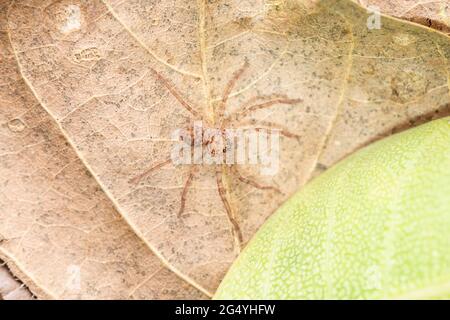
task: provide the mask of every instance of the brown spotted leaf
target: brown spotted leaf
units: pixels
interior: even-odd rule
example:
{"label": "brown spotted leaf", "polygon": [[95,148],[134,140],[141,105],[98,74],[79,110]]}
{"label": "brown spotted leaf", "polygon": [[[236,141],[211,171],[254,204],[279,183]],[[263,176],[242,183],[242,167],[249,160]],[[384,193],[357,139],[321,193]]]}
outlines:
{"label": "brown spotted leaf", "polygon": [[29,300],[34,299],[30,291],[16,278],[12,274],[5,264],[5,263],[0,260],[0,300]]}
{"label": "brown spotted leaf", "polygon": [[[0,256],[14,275],[18,277],[40,298],[75,299],[106,299],[145,298],[150,299],[205,298],[204,295],[164,265],[131,230],[89,173],[61,133],[59,127],[34,97],[18,70],[15,56],[10,46],[6,24],[7,2],[2,2],[0,9],[0,204]],[[26,289],[11,278],[5,266],[0,266],[0,295],[7,299],[18,299],[30,296]]]}
{"label": "brown spotted leaf", "polygon": [[377,8],[381,11],[381,13],[412,21],[441,31],[450,34],[450,0],[432,0],[434,1],[426,0],[357,0],[362,6]]}
{"label": "brown spotted leaf", "polygon": [[[371,14],[351,1],[340,0],[306,1],[201,1],[184,0],[170,1],[37,1],[15,1],[7,10],[7,25],[14,53],[25,81],[33,91],[41,105],[52,117],[115,207],[150,249],[161,259],[161,263],[206,294],[211,294],[240,250],[269,215],[288,197],[317,173],[361,146],[421,119],[447,113],[450,98],[448,84],[450,46],[449,37],[425,28],[383,17],[381,29],[369,29],[367,22]],[[262,174],[262,165],[177,165],[169,158],[175,144],[172,133],[181,128],[189,133],[200,120],[205,127],[224,129],[234,128],[277,129],[281,135],[279,165],[275,175]],[[214,147],[205,150],[216,153],[222,151]]]}

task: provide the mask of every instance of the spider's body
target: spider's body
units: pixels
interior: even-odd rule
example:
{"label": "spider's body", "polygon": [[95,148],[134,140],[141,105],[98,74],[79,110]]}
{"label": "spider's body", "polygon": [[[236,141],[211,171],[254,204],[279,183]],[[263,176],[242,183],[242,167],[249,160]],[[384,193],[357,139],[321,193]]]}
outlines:
{"label": "spider's body", "polygon": [[[227,161],[228,154],[234,147],[234,137],[230,133],[230,129],[237,129],[244,126],[255,131],[276,129],[282,135],[289,138],[298,138],[298,136],[285,128],[267,121],[256,123],[252,122],[245,124],[241,122],[244,117],[251,114],[255,111],[280,104],[291,105],[301,102],[301,99],[291,99],[283,95],[273,95],[269,97],[255,97],[245,104],[236,112],[226,114],[227,101],[236,83],[248,67],[248,63],[246,61],[243,66],[235,72],[226,86],[221,99],[216,107],[212,121],[207,119],[188,103],[170,81],[155,70],[151,70],[155,76],[191,115],[191,124],[187,129],[183,130],[184,134],[180,136],[180,140],[192,151],[189,174],[184,184],[181,196],[178,216],[181,217],[185,209],[187,193],[194,179],[199,166],[205,164],[211,164],[216,166],[216,175],[217,189],[234,230],[235,237],[242,243],[242,236],[229,200],[229,196],[224,179],[225,175],[232,174],[242,182],[262,190],[271,190],[281,193],[279,189],[273,186],[262,185],[250,178],[243,176],[233,161]],[[129,181],[134,184],[138,184],[145,177],[155,171],[173,162],[169,157],[164,161],[154,164],[144,172]],[[206,163],[202,160],[206,157],[212,159],[224,159],[211,163]],[[197,124],[205,122],[206,126]]]}

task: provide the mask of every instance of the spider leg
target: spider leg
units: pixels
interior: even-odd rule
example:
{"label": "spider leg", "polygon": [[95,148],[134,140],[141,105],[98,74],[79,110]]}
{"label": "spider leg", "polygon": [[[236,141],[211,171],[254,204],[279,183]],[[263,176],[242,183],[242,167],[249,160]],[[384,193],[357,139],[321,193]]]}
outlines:
{"label": "spider leg", "polygon": [[236,220],[231,206],[228,200],[223,180],[223,174],[224,168],[222,165],[220,169],[216,171],[216,178],[218,191],[226,211],[230,222],[232,227],[233,234],[235,238],[235,242],[238,248],[240,248],[243,241],[242,233],[238,224]]}
{"label": "spider leg", "polygon": [[256,124],[260,126],[254,127],[252,123],[250,123],[246,124],[253,127],[250,128],[258,131],[263,130],[268,130],[275,129],[279,131],[281,135],[282,135],[288,138],[292,138],[299,139],[300,137],[301,136],[290,131],[285,127],[284,126],[267,121],[258,121]]}
{"label": "spider leg", "polygon": [[233,115],[237,117],[237,119],[242,118],[248,115],[257,110],[266,109],[278,104],[287,105],[293,105],[297,103],[304,101],[300,99],[278,98],[271,100],[257,104],[252,105],[247,107],[242,111],[234,113]]}
{"label": "spider leg", "polygon": [[258,103],[258,101],[268,101],[278,99],[288,99],[288,96],[284,94],[272,94],[270,95],[263,95],[255,96],[249,99],[240,106],[240,110],[244,110],[248,108],[249,106],[254,105]]}
{"label": "spider leg", "polygon": [[180,103],[183,107],[187,110],[195,117],[200,118],[200,114],[186,101],[184,100],[182,96],[171,82],[166,78],[159,73],[159,72],[152,68],[150,68],[150,69],[157,79],[161,81],[163,84],[168,90]]}
{"label": "spider leg", "polygon": [[248,67],[249,65],[247,61],[246,60],[242,67],[238,70],[234,72],[232,77],[227,84],[223,93],[221,103],[219,109],[219,116],[221,120],[225,111],[226,105],[226,104],[233,88],[234,88],[236,84],[239,79],[243,74]]}
{"label": "spider leg", "polygon": [[177,215],[179,218],[182,215],[185,209],[187,193],[190,186],[191,186],[194,176],[194,170],[192,166],[189,171],[189,175],[187,180],[186,181],[182,192],[181,199],[181,203],[179,211]]}
{"label": "spider leg", "polygon": [[141,180],[142,179],[147,176],[154,171],[172,162],[170,158],[151,166],[151,167],[141,174],[129,180],[130,183],[134,184],[138,184]]}
{"label": "spider leg", "polygon": [[254,187],[258,189],[265,190],[272,190],[280,194],[283,194],[283,192],[279,189],[273,186],[263,185],[249,178],[245,177],[241,174],[239,170],[236,166],[232,166],[232,168],[236,174],[239,180],[244,183]]}

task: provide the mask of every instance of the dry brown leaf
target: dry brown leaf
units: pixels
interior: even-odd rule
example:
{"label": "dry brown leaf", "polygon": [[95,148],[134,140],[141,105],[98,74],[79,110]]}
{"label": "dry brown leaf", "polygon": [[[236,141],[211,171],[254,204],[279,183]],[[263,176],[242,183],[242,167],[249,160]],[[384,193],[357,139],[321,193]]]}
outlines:
{"label": "dry brown leaf", "polygon": [[[202,294],[164,266],[161,262],[130,229],[86,170],[61,133],[56,124],[32,95],[17,69],[15,57],[9,45],[8,35],[4,23],[0,28],[0,136],[0,254],[14,273],[40,298],[79,298],[84,299],[145,298],[149,299],[204,298]],[[9,298],[20,299],[20,291],[13,291],[12,282],[6,282],[7,276],[0,273],[0,289],[9,290]],[[5,21],[6,5],[0,9],[3,16],[0,21]]]}
{"label": "dry brown leaf", "polygon": [[[322,0],[315,6],[304,6],[301,1],[178,1],[170,4],[159,1],[37,1],[16,1],[8,10],[7,25],[12,44],[25,81],[35,94],[43,108],[52,116],[102,188],[131,226],[165,265],[206,294],[212,293],[238,252],[275,208],[309,179],[316,167],[318,172],[363,145],[424,116],[434,116],[435,112],[447,112],[450,99],[448,84],[449,37],[426,29],[384,17],[381,30],[369,30],[366,23],[370,13],[349,1]],[[167,162],[173,143],[170,138],[174,129],[191,127],[193,120],[202,120],[216,127],[224,120],[223,107],[230,119],[226,126],[282,128],[280,170],[275,177],[262,176],[256,166],[175,166]],[[65,250],[73,250],[73,239],[68,239]],[[243,105],[250,111],[239,115]],[[43,245],[50,246],[54,243],[43,239]],[[28,219],[19,226],[33,224]]]}
{"label": "dry brown leaf", "polygon": [[450,34],[450,0],[355,0],[365,7],[375,6],[379,8],[382,13],[400,18],[406,19],[444,32]]}
{"label": "dry brown leaf", "polygon": [[[381,29],[367,32],[373,37],[364,37],[355,43],[351,69],[348,79],[348,87],[324,147],[320,155],[315,175],[361,147],[383,137],[433,119],[450,115],[449,91],[450,81],[450,68],[449,61],[450,55],[449,38],[436,32],[393,20],[382,18]],[[370,18],[373,13],[369,11]]]}
{"label": "dry brown leaf", "polygon": [[29,300],[33,299],[31,292],[19,281],[14,277],[5,265],[5,263],[0,260],[0,300]]}

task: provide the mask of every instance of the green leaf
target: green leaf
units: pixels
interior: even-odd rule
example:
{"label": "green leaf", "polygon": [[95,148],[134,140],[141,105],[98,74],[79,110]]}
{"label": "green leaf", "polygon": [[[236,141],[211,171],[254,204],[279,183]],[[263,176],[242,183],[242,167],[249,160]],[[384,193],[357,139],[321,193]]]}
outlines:
{"label": "green leaf", "polygon": [[450,298],[450,117],[429,123],[373,144],[343,161],[308,185],[281,207],[256,235],[235,263],[220,286],[215,299],[313,299]]}

